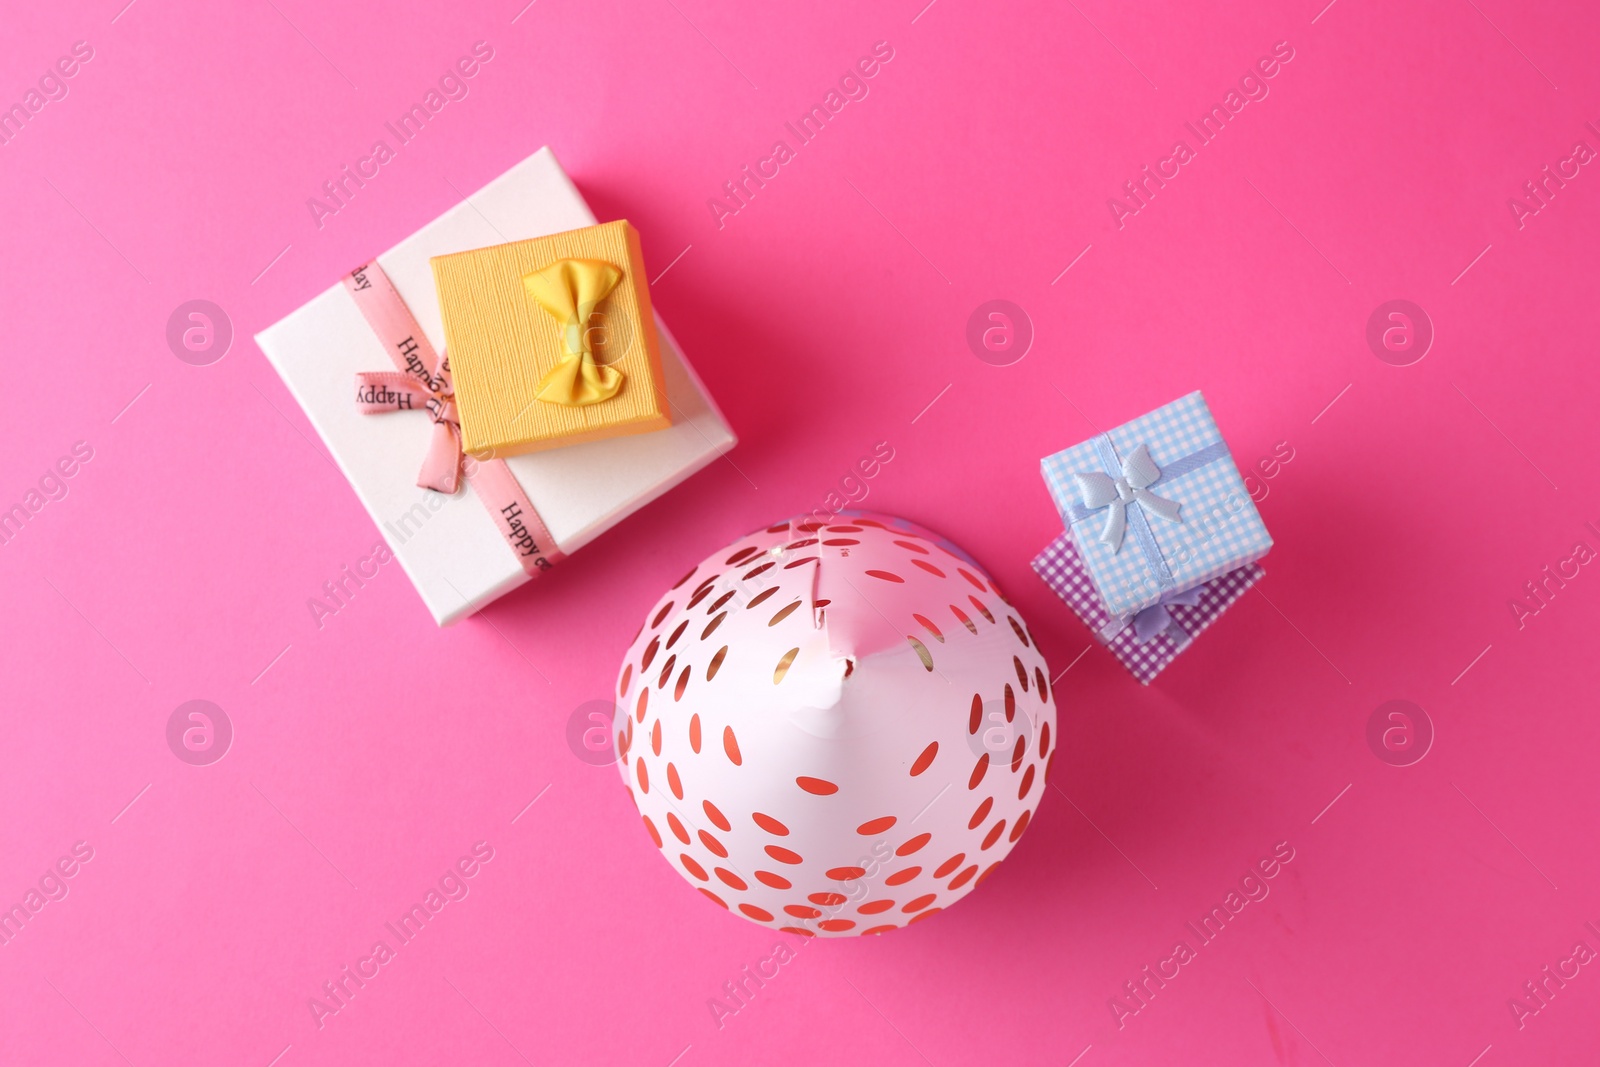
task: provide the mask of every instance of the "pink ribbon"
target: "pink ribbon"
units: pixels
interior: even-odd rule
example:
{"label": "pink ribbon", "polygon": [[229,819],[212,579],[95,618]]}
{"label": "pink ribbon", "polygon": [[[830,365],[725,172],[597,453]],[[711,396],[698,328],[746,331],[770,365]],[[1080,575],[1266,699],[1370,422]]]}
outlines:
{"label": "pink ribbon", "polygon": [[447,357],[437,354],[381,267],[374,260],[350,272],[344,279],[345,287],[388,353],[397,370],[392,372],[358,372],[356,402],[364,415],[424,409],[433,421],[432,437],[416,484],[447,495],[457,493],[463,472],[526,573],[535,578],[565,557],[503,459],[482,460],[464,455]]}

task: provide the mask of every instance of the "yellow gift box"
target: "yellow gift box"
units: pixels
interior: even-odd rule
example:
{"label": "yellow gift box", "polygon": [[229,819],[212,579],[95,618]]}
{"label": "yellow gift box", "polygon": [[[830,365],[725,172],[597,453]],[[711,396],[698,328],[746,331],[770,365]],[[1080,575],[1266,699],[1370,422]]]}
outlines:
{"label": "yellow gift box", "polygon": [[638,233],[628,222],[621,220],[549,236],[436,257],[430,259],[441,312],[464,449],[475,456],[508,456],[592,440],[663,429],[669,426],[658,344]]}

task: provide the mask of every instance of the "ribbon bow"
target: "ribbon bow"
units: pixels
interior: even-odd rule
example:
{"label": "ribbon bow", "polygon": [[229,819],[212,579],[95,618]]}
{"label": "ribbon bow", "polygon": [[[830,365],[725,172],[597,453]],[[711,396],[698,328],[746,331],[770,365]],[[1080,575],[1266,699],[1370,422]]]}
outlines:
{"label": "ribbon bow", "polygon": [[378,263],[373,260],[344,276],[344,285],[396,368],[394,372],[357,372],[357,405],[364,414],[426,409],[433,421],[432,437],[416,485],[445,494],[455,494],[464,476],[491,517],[525,573],[535,578],[565,557],[504,459],[476,457],[469,463],[465,459],[447,355],[436,353],[404,301]]}
{"label": "ribbon bow", "polygon": [[[459,486],[463,454],[459,423],[447,357],[438,356],[375,262],[359,268],[346,277],[346,283],[370,323],[383,339],[393,338],[389,354],[398,371],[357,373],[357,404],[363,415],[396,411],[426,410],[433,421],[432,437],[417,480],[417,486],[453,495]],[[380,293],[374,300],[367,294]],[[382,288],[374,291],[374,281]]]}
{"label": "ribbon bow", "polygon": [[1123,541],[1127,523],[1127,506],[1134,502],[1169,521],[1179,522],[1180,504],[1152,493],[1146,488],[1161,479],[1162,472],[1150,457],[1147,446],[1141,444],[1122,461],[1122,474],[1118,478],[1099,472],[1080,472],[1074,474],[1084,507],[1091,512],[1104,508],[1109,509],[1100,540],[1115,552],[1119,551]]}
{"label": "ribbon bow", "polygon": [[1179,604],[1192,607],[1198,606],[1205,586],[1200,586],[1163,596],[1159,602],[1134,614],[1131,619],[1125,616],[1111,621],[1101,632],[1108,641],[1130,625],[1133,629],[1135,641],[1142,646],[1169,629],[1177,626],[1177,622],[1168,609],[1168,605]]}
{"label": "ribbon bow", "polygon": [[536,399],[569,406],[585,406],[612,398],[621,388],[624,376],[617,369],[596,364],[587,324],[596,307],[622,279],[622,270],[607,262],[585,259],[564,259],[522,277],[526,293],[563,326],[565,355],[540,381]]}

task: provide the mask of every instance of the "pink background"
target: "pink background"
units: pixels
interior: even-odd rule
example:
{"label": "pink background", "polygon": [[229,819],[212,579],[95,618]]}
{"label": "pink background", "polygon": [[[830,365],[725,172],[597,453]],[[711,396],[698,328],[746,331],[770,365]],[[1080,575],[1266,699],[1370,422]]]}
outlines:
{"label": "pink background", "polygon": [[[95,55],[0,153],[0,308],[10,385],[0,432],[0,506],[10,507],[81,439],[94,456],[0,553],[4,741],[0,765],[0,902],[16,902],[80,839],[94,856],[0,953],[0,1062],[22,1064],[676,1063],[1569,1064],[1599,1057],[1600,973],[1586,966],[1520,1029],[1506,1002],[1600,924],[1593,669],[1600,575],[1588,564],[1520,628],[1507,602],[1600,525],[1593,311],[1600,180],[1587,165],[1520,231],[1506,201],[1600,125],[1600,16],[1584,4],[1304,2],[1274,5],[885,3],[742,6],[725,2],[387,4],[13,3],[0,19],[0,102],[10,103],[81,39]],[[981,891],[934,921],[872,941],[810,943],[719,1030],[706,1001],[771,952],[774,935],[711,907],[656,856],[611,768],[586,766],[564,740],[572,710],[609,692],[626,642],[656,594],[706,553],[755,525],[820,505],[878,440],[895,449],[864,503],[933,525],[982,559],[1027,616],[1058,676],[1063,754],[1032,830]],[[249,335],[547,142],[603,218],[628,217],[643,231],[656,303],[744,439],[737,452],[590,546],[558,574],[440,632],[394,566],[318,630],[306,602],[378,538]],[[1147,691],[1121,671],[1027,567],[1059,526],[1037,472],[1038,457],[1199,386],[1244,468],[1289,445],[1261,509],[1277,541],[1267,579]],[[307,1003],[477,840],[495,851],[470,888],[319,1031]],[[480,39],[495,51],[469,88],[319,230],[305,204]],[[882,39],[895,55],[823,133],[720,229],[705,202]],[[1295,55],[1219,137],[1119,230],[1105,201],[1284,39]],[[1296,857],[1220,936],[1121,1027],[1107,1003],[1282,840]],[[236,330],[231,352],[209,367],[180,363],[164,340],[168,315],[194,297],[221,304]],[[1400,296],[1426,308],[1438,336],[1415,366],[1380,362],[1363,337],[1372,310]],[[992,297],[1024,307],[1037,337],[1020,363],[991,367],[967,349],[967,317]],[[1416,701],[1438,732],[1425,760],[1394,768],[1368,748],[1367,718],[1387,699]],[[167,748],[167,718],[191,698],[223,707],[236,735],[220,763],[191,767]]]}

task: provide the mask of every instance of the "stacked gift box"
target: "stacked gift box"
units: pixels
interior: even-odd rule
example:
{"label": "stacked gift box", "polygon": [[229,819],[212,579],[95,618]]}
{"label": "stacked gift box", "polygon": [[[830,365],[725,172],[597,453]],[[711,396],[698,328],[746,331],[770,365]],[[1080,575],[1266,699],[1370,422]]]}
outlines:
{"label": "stacked gift box", "polygon": [[522,162],[403,241],[358,268],[255,338],[321,436],[439,624],[449,624],[547,571],[580,547],[702,468],[736,444],[730,428],[651,305],[639,234],[625,220],[599,224],[547,147]]}
{"label": "stacked gift box", "polygon": [[1042,474],[1066,528],[1033,562],[1034,569],[1140,682],[1147,685],[1264,574],[1257,562],[1273,545],[1206,403],[1198,391],[1042,460]]}

